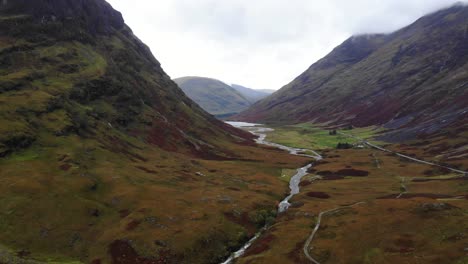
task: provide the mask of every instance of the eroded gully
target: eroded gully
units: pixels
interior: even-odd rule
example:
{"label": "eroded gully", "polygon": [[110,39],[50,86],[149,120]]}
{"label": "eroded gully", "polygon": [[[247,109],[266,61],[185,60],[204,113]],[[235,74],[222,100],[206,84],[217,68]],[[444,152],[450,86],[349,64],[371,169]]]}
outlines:
{"label": "eroded gully", "polygon": [[[256,140],[257,143],[274,147],[287,151],[291,154],[300,156],[309,157],[317,161],[322,159],[322,156],[313,150],[296,148],[289,147],[279,144],[266,141],[266,132],[270,132],[274,129],[263,127],[258,124],[247,123],[243,122],[226,122],[235,127],[246,129],[258,137]],[[288,210],[290,204],[289,202],[292,197],[300,192],[300,188],[299,184],[304,176],[308,174],[307,171],[313,166],[313,162],[308,165],[298,169],[296,174],[291,178],[289,184],[290,190],[290,194],[279,203],[278,209],[278,213],[282,213]],[[221,264],[229,264],[238,258],[244,255],[245,251],[256,241],[267,228],[268,227],[264,227],[252,238],[237,251],[232,253],[230,257]],[[306,154],[304,153],[312,153],[312,155]]]}

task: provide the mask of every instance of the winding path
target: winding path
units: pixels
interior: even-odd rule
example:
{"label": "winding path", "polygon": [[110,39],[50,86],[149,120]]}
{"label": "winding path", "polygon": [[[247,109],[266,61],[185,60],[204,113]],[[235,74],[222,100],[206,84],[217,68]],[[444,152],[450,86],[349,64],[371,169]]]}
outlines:
{"label": "winding path", "polygon": [[304,253],[309,260],[316,264],[320,264],[320,262],[319,262],[312,257],[309,252],[309,248],[312,241],[318,231],[319,230],[322,218],[324,215],[336,212],[345,209],[350,208],[356,205],[362,204],[365,202],[358,202],[351,205],[345,206],[340,207],[325,211],[319,213],[317,220],[317,223],[314,229],[308,238],[303,248]]}
{"label": "winding path", "polygon": [[405,183],[406,179],[407,178],[403,177],[402,176],[400,186],[401,190],[400,194],[396,197],[396,199],[400,199],[403,195],[407,193],[408,191],[407,187]]}
{"label": "winding path", "polygon": [[446,169],[451,171],[454,172],[466,175],[468,175],[468,172],[458,169],[439,164],[436,163],[423,160],[412,157],[393,151],[376,145],[370,142],[359,137],[341,132],[336,132],[339,134],[348,137],[353,138],[368,146],[379,150],[385,152],[390,153],[403,158],[420,163],[432,166],[434,166]]}
{"label": "winding path", "polygon": [[[260,127],[259,124],[255,124],[238,122],[227,122],[230,124],[242,128],[249,128],[249,131],[258,137],[256,140],[257,143],[278,148],[287,151],[291,154],[301,156],[313,158],[317,161],[323,159],[322,156],[313,150],[288,147],[280,144],[266,141],[266,133],[274,130],[270,128]],[[353,138],[370,147],[382,151],[396,155],[403,158],[424,164],[444,168],[457,173],[468,175],[468,172],[435,163],[422,160],[389,150],[371,143],[361,138],[340,132],[337,132],[344,136]],[[300,191],[299,184],[303,176],[308,175],[307,170],[314,165],[311,163],[304,167],[298,169],[296,174],[290,179],[290,185],[291,193],[279,204],[278,211],[280,213],[285,212],[290,206],[289,200]],[[332,209],[320,212],[318,216],[316,225],[306,241],[303,248],[303,251],[308,260],[316,264],[321,264],[311,256],[309,252],[309,247],[320,227],[323,216],[364,203],[366,202],[358,202],[353,204]],[[261,235],[269,227],[264,227],[240,249],[232,254],[226,261],[222,262],[222,264],[230,264],[236,259],[242,256],[245,252]],[[397,198],[400,198],[403,194],[407,192],[405,184],[405,180],[403,177],[401,184],[404,189]],[[376,166],[380,169],[380,163],[374,153],[373,156],[376,162]],[[313,155],[303,154],[310,151]]]}

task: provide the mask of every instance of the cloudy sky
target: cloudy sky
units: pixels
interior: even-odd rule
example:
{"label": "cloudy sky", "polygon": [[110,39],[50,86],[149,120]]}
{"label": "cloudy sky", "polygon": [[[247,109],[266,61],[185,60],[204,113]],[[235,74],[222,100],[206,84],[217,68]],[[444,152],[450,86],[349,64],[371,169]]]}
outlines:
{"label": "cloudy sky", "polygon": [[116,9],[122,12],[127,24],[131,27],[138,37],[148,45],[167,73],[173,78],[185,76],[201,76],[219,79],[229,84],[234,83],[257,89],[279,89],[305,70],[314,62],[324,56],[347,38],[353,34],[390,32],[409,24],[425,14],[453,4],[458,1],[446,0],[156,0],[108,0]]}

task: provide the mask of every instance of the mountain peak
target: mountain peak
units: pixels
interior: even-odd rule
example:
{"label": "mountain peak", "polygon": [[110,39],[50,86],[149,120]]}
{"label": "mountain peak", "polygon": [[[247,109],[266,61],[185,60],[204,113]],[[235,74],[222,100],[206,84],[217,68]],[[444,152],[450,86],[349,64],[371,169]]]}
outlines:
{"label": "mountain peak", "polygon": [[27,15],[32,17],[41,23],[60,22],[70,21],[83,24],[93,33],[109,33],[114,29],[120,29],[124,27],[124,21],[121,13],[112,8],[112,6],[103,0],[1,0],[0,5],[0,14],[9,15]]}
{"label": "mountain peak", "polygon": [[468,25],[468,7],[463,3],[421,17],[412,24],[390,34],[377,34],[352,36],[290,83],[268,98],[258,103],[236,117],[238,120],[259,123],[273,122],[296,123],[309,121],[340,124],[352,124],[358,126],[381,125],[395,130],[400,137],[405,133],[405,138],[413,138],[461,126],[465,121],[462,115],[467,106],[466,93],[466,81],[468,77],[465,70],[468,59],[467,33]]}

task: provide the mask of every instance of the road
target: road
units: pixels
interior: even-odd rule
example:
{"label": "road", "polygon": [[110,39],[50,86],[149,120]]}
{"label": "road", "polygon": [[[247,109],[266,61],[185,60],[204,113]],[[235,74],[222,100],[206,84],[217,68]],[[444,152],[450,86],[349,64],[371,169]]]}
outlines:
{"label": "road", "polygon": [[336,132],[339,134],[348,137],[353,138],[368,146],[379,150],[384,152],[391,153],[397,156],[416,162],[432,166],[434,166],[442,168],[449,170],[453,172],[459,173],[464,175],[468,175],[468,172],[454,168],[423,160],[412,157],[381,147],[369,142],[369,141],[363,139],[356,136],[340,132]]}
{"label": "road", "polygon": [[321,264],[311,256],[309,252],[309,248],[312,241],[315,235],[318,231],[320,227],[322,219],[323,216],[327,214],[333,213],[344,209],[350,208],[356,205],[362,204],[365,202],[358,202],[351,205],[345,206],[340,207],[325,211],[319,213],[315,227],[304,245],[303,249],[304,253],[309,260],[316,264]]}

